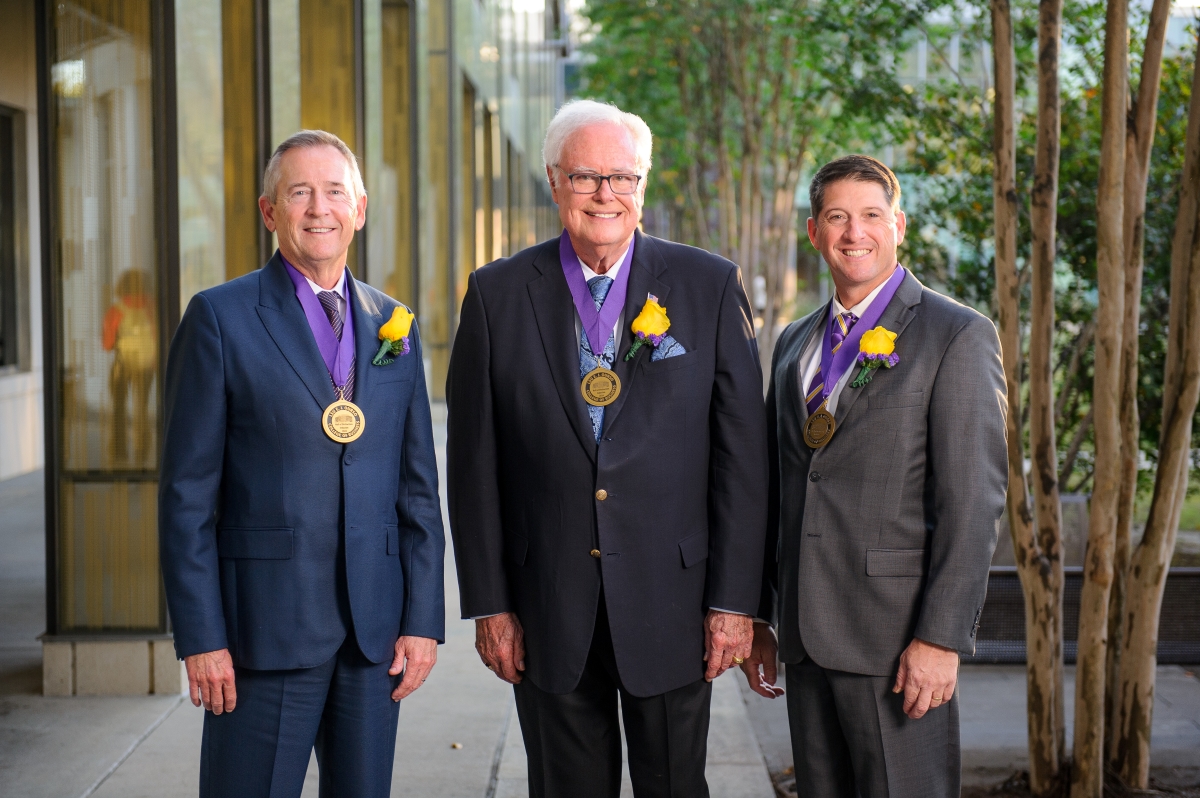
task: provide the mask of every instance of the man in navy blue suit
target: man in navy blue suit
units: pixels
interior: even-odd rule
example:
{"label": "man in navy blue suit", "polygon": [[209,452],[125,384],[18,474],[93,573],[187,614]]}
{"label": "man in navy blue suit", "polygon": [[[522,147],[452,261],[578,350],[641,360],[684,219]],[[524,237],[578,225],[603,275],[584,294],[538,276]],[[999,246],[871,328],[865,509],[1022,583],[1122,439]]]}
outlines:
{"label": "man in navy blue suit", "polygon": [[399,701],[421,686],[436,660],[436,646],[444,637],[443,557],[444,546],[430,413],[419,339],[408,308],[353,278],[346,266],[348,247],[365,220],[366,195],[355,157],[339,138],[323,131],[301,131],[280,144],[267,166],[260,206],[265,225],[278,236],[279,250],[263,269],[194,296],[172,341],[165,384],[166,429],[159,499],[161,559],[177,652],[186,665],[192,702],[205,708],[199,793],[203,796],[300,796],[311,751],[317,751],[321,795],[387,796],[390,791]]}

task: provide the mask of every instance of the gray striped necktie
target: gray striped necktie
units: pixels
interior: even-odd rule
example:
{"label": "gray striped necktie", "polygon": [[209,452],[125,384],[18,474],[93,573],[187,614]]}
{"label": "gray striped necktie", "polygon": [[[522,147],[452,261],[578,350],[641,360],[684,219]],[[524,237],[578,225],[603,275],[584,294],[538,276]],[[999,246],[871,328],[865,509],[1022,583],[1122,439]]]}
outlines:
{"label": "gray striped necktie", "polygon": [[[344,322],[339,306],[339,299],[338,294],[332,291],[321,291],[317,296],[328,318],[336,338],[339,342],[342,338]],[[355,359],[352,358],[345,385],[341,388],[340,393],[341,398],[347,401],[353,401],[355,369]],[[337,392],[338,387],[331,374],[330,378]]]}

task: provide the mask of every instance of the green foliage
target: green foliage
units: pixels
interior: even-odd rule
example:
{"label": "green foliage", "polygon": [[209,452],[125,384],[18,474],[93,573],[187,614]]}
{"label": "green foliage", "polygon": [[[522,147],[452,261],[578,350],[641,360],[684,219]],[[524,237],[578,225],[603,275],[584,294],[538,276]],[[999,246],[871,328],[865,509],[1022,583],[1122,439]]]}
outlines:
{"label": "green foliage", "polygon": [[[908,143],[905,162],[897,167],[908,195],[906,205],[910,226],[905,256],[923,278],[986,312],[993,305],[994,263],[990,93],[984,86],[939,79],[925,85],[918,109],[895,134]],[[1055,393],[1067,392],[1057,428],[1060,456],[1064,456],[1091,408],[1093,351],[1084,333],[1096,312],[1096,192],[1100,138],[1100,91],[1105,7],[1099,0],[1067,0],[1064,10],[1064,46],[1060,76],[1062,129],[1057,228]],[[1160,431],[1171,247],[1178,201],[1192,69],[1192,53],[1166,59],[1158,106],[1158,122],[1148,181],[1144,283],[1139,344],[1141,447],[1150,462],[1156,458]],[[1018,70],[1018,101],[1017,182],[1021,215],[1017,254],[1025,293],[1021,308],[1023,319],[1028,317],[1029,212],[1036,139],[1036,2],[1022,0],[1013,4]],[[981,50],[991,37],[988,3],[975,2],[974,21],[959,27],[962,51]],[[1089,424],[1082,433],[1082,451],[1070,470],[1064,490],[1090,490],[1091,438]],[[1131,8],[1131,61],[1137,69],[1145,33],[1144,9]],[[1067,373],[1078,345],[1079,369]]]}

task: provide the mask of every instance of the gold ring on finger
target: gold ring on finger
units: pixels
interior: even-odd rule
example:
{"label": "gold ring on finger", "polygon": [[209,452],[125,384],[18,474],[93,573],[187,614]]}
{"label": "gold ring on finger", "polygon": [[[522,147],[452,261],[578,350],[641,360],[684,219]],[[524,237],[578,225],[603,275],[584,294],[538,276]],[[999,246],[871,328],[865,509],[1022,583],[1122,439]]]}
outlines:
{"label": "gold ring on finger", "polygon": [[739,657],[734,656],[732,659],[733,664],[740,665],[744,663],[744,659]]}

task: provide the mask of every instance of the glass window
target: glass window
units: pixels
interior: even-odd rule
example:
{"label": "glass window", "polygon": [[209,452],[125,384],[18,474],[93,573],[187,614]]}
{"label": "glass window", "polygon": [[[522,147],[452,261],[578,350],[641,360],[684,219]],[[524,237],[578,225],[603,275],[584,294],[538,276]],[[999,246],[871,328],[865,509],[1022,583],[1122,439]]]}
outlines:
{"label": "glass window", "polygon": [[[225,281],[228,269],[225,241],[226,215],[225,169],[222,90],[222,0],[179,0],[176,4],[176,43],[177,63],[186,66],[176,71],[180,272],[180,307],[185,307],[194,293]],[[254,73],[252,59],[251,68],[239,76],[254,90]],[[252,123],[246,134],[253,152],[255,130]],[[253,220],[254,207],[240,209]]]}
{"label": "glass window", "polygon": [[224,279],[232,279],[258,269],[261,265],[260,235],[265,238],[257,204],[265,159],[260,151],[261,127],[259,113],[256,3],[243,0],[221,0],[221,39],[223,132],[224,268]]}
{"label": "glass window", "polygon": [[156,256],[151,18],[150,0],[78,0],[48,7],[52,178],[54,210],[54,272],[59,303],[55,318],[59,416],[48,421],[57,425],[59,489],[59,631],[91,629],[157,630],[163,628],[157,559],[156,493],[159,411],[160,318]]}
{"label": "glass window", "polygon": [[[300,79],[301,123],[303,128],[325,130],[338,136],[359,156],[361,169],[363,155],[358,128],[357,27],[356,0],[300,0]],[[356,235],[348,254],[348,265],[357,276],[364,275],[359,263],[360,244]]]}
{"label": "glass window", "polygon": [[17,230],[16,197],[16,156],[14,114],[0,106],[0,367],[16,365],[19,359],[17,314],[16,243]]}
{"label": "glass window", "polygon": [[370,198],[372,249],[370,256],[374,271],[377,257],[382,264],[381,290],[412,308],[417,308],[416,255],[414,234],[413,149],[412,76],[410,38],[411,12],[408,4],[399,0],[384,0],[381,9],[381,77],[382,167],[368,188]]}

